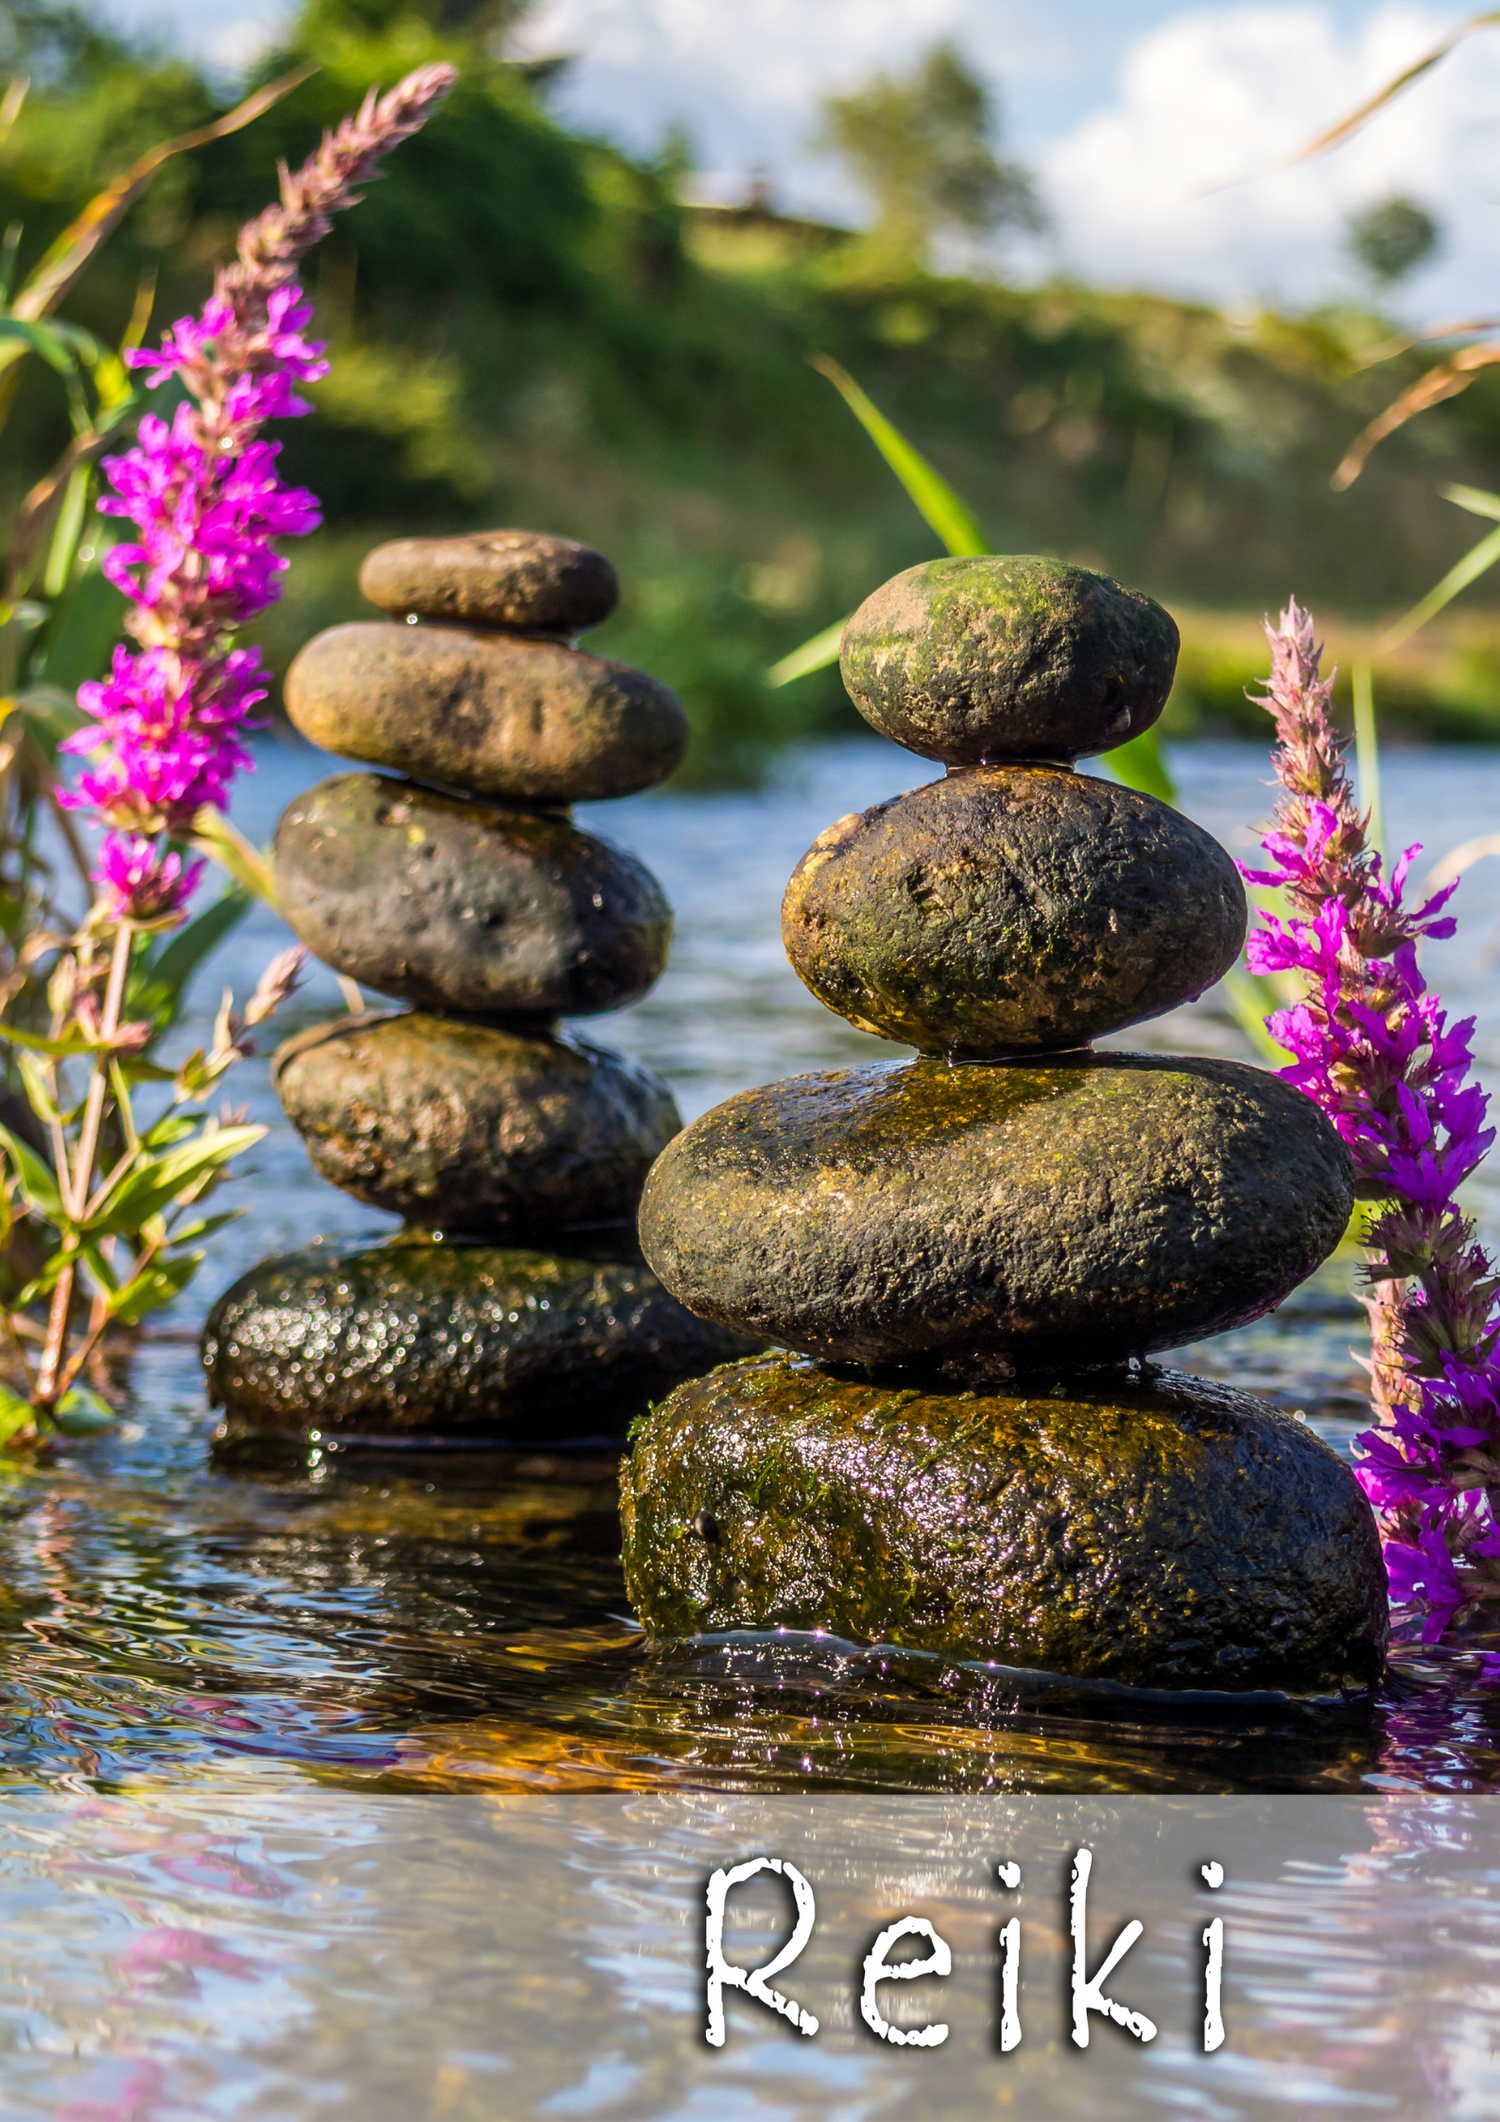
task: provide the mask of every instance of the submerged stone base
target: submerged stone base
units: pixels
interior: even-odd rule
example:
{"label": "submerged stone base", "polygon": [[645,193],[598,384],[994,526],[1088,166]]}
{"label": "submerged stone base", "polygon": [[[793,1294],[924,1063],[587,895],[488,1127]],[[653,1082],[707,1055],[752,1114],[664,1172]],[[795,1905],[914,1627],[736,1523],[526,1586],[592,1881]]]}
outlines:
{"label": "submerged stone base", "polygon": [[365,1242],[325,1241],[262,1261],[220,1297],[209,1315],[201,1347],[210,1400],[223,1408],[231,1431],[465,1437],[545,1443],[622,1434],[631,1417],[676,1382],[747,1351],[753,1344],[696,1318],[665,1291],[622,1231],[614,1238],[592,1234],[560,1249],[435,1242],[415,1235]]}
{"label": "submerged stone base", "polygon": [[659,1636],[782,1626],[1135,1686],[1321,1693],[1370,1685],[1381,1668],[1388,1635],[1386,1579],[1372,1514],[1349,1468],[1303,1424],[1236,1390],[1173,1372],[1094,1371],[1031,1393],[947,1392],[883,1383],[795,1358],[760,1356],[682,1385],[640,1425],[621,1476],[628,1591],[647,1630]]}

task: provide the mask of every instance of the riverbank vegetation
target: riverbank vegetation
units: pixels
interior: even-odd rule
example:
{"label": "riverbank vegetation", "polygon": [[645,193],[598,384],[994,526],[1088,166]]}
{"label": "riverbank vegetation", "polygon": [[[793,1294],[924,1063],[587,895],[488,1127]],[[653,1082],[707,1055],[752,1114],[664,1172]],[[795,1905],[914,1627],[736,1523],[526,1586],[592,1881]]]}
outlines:
{"label": "riverbank vegetation", "polygon": [[[1445,483],[1500,487],[1500,385],[1488,378],[1386,443],[1348,493],[1328,483],[1350,440],[1432,357],[1397,351],[1380,316],[1346,308],[1295,318],[1052,283],[1032,290],[927,269],[911,253],[777,214],[763,198],[736,210],[684,207],[682,143],[645,162],[567,131],[548,105],[556,72],[493,56],[506,9],[435,0],[312,0],[256,72],[268,79],[305,60],[319,71],[251,128],[164,168],[79,288],[66,313],[113,344],[154,277],[154,328],[198,306],[236,224],[261,200],[273,156],[295,162],[366,83],[445,56],[462,68],[451,103],[324,248],[310,290],[336,360],[314,392],[320,417],[287,432],[284,473],[322,496],[327,526],[296,556],[284,601],[257,629],[278,670],[315,628],[362,610],[354,579],[363,550],[391,532],[514,522],[590,539],[617,561],[627,594],[596,645],[656,671],[680,689],[695,719],[697,771],[747,774],[777,740],[858,727],[833,670],[772,691],[766,667],[935,544],[810,357],[839,360],[971,503],[995,548],[1051,552],[1119,574],[1183,614],[1186,649],[1169,732],[1255,726],[1240,690],[1262,659],[1255,622],[1295,584],[1327,614],[1331,652],[1344,666],[1473,543],[1474,524],[1439,493]],[[10,7],[11,69],[32,81],[0,150],[0,224],[18,224],[22,272],[106,177],[151,143],[202,124],[229,101],[181,61],[126,47],[72,14]],[[1500,587],[1484,581],[1374,678],[1385,727],[1447,738],[1500,739]],[[31,362],[11,421],[0,508],[11,510],[67,439],[57,379]]]}

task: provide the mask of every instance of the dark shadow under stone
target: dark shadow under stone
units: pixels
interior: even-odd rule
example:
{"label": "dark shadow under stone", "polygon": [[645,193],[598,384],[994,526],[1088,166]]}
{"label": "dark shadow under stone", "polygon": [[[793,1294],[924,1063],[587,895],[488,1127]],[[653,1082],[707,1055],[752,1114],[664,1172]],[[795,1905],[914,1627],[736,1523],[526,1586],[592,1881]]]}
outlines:
{"label": "dark shadow under stone", "polygon": [[636,1252],[628,1230],[547,1239],[547,1248],[442,1242],[414,1234],[363,1242],[324,1241],[261,1262],[220,1297],[208,1317],[202,1350],[210,1400],[224,1409],[228,1431],[483,1438],[537,1445],[622,1434],[631,1417],[674,1383],[749,1350],[752,1343],[696,1318],[666,1292]]}
{"label": "dark shadow under stone", "polygon": [[1324,1694],[1371,1685],[1381,1671],[1388,1630],[1385,1574],[1372,1514],[1349,1468],[1302,1423],[1226,1386],[1166,1371],[1083,1373],[1030,1390],[950,1392],[841,1375],[804,1360],[764,1355],[683,1385],[639,1425],[621,1475],[626,1585],[645,1627],[659,1638],[780,1627],[1137,1687]]}

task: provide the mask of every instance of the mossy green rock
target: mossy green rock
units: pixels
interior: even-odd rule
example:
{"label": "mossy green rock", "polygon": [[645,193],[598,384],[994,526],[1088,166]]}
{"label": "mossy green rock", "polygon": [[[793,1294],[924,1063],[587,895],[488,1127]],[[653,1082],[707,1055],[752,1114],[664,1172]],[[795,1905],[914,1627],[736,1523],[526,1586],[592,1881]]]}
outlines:
{"label": "mossy green rock", "polygon": [[1109,1361],[1175,1346],[1269,1312],[1334,1249],[1353,1209],[1353,1170],[1346,1147],[1310,1099],[1267,1073],[1233,1062],[1107,1053],[1041,1065],[912,1063],[801,1076],[739,1094],[694,1121],[663,1151],[646,1182],[638,1224],[644,1254],[667,1287],[703,1317],[827,1360],[932,1367],[967,1381],[1038,1363]]}
{"label": "mossy green rock", "polygon": [[1153,725],[1166,702],[1175,670],[1180,635],[1170,615],[1153,600],[1088,570],[1044,557],[941,558],[904,571],[872,594],[847,623],[839,662],[846,687],[859,711],[878,731],[914,752],[955,766],[1021,758],[1069,759],[1114,748]]}
{"label": "mossy green rock", "polygon": [[793,872],[783,905],[783,940],[792,965],[818,998],[862,1028],[927,1051],[993,1055],[1076,1048],[1103,1034],[1162,1013],[1203,992],[1235,962],[1246,933],[1246,897],[1233,861],[1210,835],[1162,802],[1098,777],[1046,765],[971,768],[836,823],[821,835]]}
{"label": "mossy green rock", "polygon": [[300,1034],[278,1049],[272,1073],[283,1107],[303,1137],[314,1166],[325,1179],[361,1200],[454,1235],[626,1222],[633,1217],[646,1171],[682,1123],[670,1091],[650,1070],[580,1039],[537,1036],[414,1012],[393,1016],[339,1020]]}
{"label": "mossy green rock", "polygon": [[645,673],[558,643],[465,631],[451,626],[354,623],[327,630],[304,647],[286,677],[286,702],[292,721],[311,741],[333,752],[465,793],[530,805],[556,805],[625,795],[662,781],[680,763],[688,741],[687,715],[673,693]]}
{"label": "mossy green rock", "polygon": [[746,1350],[751,1344],[694,1318],[662,1289],[625,1233],[547,1250],[420,1241],[323,1242],[260,1262],[219,1298],[208,1318],[201,1347],[210,1399],[238,1430],[388,1435],[423,1434],[552,1441],[614,1433],[665,1387]]}
{"label": "mossy green rock", "polygon": [[664,968],[671,935],[671,913],[657,880],[633,857],[555,815],[464,801],[376,774],[348,774],[328,779],[293,800],[278,823],[275,846],[279,904],[301,941],[330,967],[360,983],[423,1008],[469,1015],[550,1018],[614,1010],[646,993]]}
{"label": "mossy green rock", "polygon": [[1302,1423],[1228,1387],[1168,1372],[1077,1378],[1031,1396],[903,1390],[769,1357],[724,1368],[679,1388],[638,1427],[621,1478],[627,1590],[646,1629],[659,1637],[746,1628],[824,1629],[846,1638],[1137,1686],[1317,1693],[1368,1686],[1380,1673],[1389,1630],[1385,1574],[1372,1514],[1349,1468]]}
{"label": "mossy green rock", "polygon": [[393,615],[412,614],[507,629],[569,635],[600,623],[613,611],[619,595],[615,569],[601,552],[570,539],[524,530],[501,530],[389,541],[371,550],[360,570],[360,587],[367,600]]}

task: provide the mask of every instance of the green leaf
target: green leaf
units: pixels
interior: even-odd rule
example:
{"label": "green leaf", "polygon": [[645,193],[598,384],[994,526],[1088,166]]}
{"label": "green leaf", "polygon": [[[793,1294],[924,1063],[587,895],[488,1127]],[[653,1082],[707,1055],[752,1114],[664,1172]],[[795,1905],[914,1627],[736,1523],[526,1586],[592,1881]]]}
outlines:
{"label": "green leaf", "polygon": [[191,1134],[201,1125],[201,1120],[190,1115],[168,1114],[152,1126],[142,1139],[142,1147],[148,1151],[155,1151],[167,1149]]}
{"label": "green leaf", "polygon": [[1148,729],[1104,756],[1102,763],[1123,785],[1173,804],[1177,801],[1176,787],[1162,756],[1155,729]]}
{"label": "green leaf", "polygon": [[43,1069],[33,1056],[23,1052],[18,1058],[20,1074],[28,1104],[37,1118],[47,1125],[61,1120],[61,1112],[52,1097]]}
{"label": "green leaf", "polygon": [[107,1295],[112,1295],[119,1287],[119,1277],[104,1256],[100,1247],[86,1242],[80,1248],[78,1257],[89,1270],[101,1290]]}
{"label": "green leaf", "polygon": [[175,1226],[172,1234],[174,1244],[185,1244],[211,1234],[242,1217],[245,1211],[241,1209],[231,1209],[195,1221]]}
{"label": "green leaf", "polygon": [[217,861],[243,890],[262,900],[274,910],[277,905],[273,864],[269,854],[257,849],[224,814],[206,803],[195,815],[188,842],[197,851]]}
{"label": "green leaf", "polygon": [[245,916],[253,902],[252,894],[236,886],[192,919],[134,969],[127,992],[126,1015],[149,1016],[161,1032],[169,1028],[177,1017],[186,987],[199,967]]}
{"label": "green leaf", "polygon": [[171,1302],[192,1279],[205,1256],[202,1251],[177,1256],[133,1278],[109,1302],[108,1308],[111,1316],[125,1323],[135,1323],[148,1312]]}
{"label": "green leaf", "polygon": [[108,1050],[108,1042],[90,1041],[82,1031],[75,1028],[59,1040],[24,1031],[10,1024],[0,1024],[0,1041],[54,1058],[74,1058]]}
{"label": "green leaf", "polygon": [[244,1149],[263,1138],[267,1130],[263,1125],[249,1125],[220,1129],[143,1163],[125,1182],[101,1213],[88,1222],[90,1234],[126,1233],[140,1229],[149,1217],[162,1211],[187,1188],[222,1168]]}
{"label": "green leaf", "polygon": [[57,1429],[70,1437],[85,1437],[98,1434],[114,1426],[117,1417],[106,1401],[89,1387],[76,1384],[56,1402],[51,1419]]}
{"label": "green leaf", "polygon": [[1353,670],[1353,695],[1355,740],[1359,798],[1368,812],[1370,820],[1369,841],[1377,853],[1384,857],[1384,838],[1379,749],[1371,668],[1367,663],[1356,663]]}
{"label": "green leaf", "polygon": [[65,1220],[65,1212],[54,1174],[33,1149],[10,1130],[0,1124],[0,1146],[9,1156],[28,1202],[50,1220],[57,1222]]}
{"label": "green leaf", "polygon": [[967,505],[871,400],[842,366],[828,357],[817,356],[812,364],[834,384],[900,481],[916,507],[952,557],[985,556],[991,551]]}
{"label": "green leaf", "polygon": [[846,617],[811,638],[772,666],[766,674],[766,682],[773,689],[780,688],[802,677],[828,667],[838,661],[842,637],[848,622]]}
{"label": "green leaf", "polygon": [[35,1410],[28,1402],[4,1386],[0,1386],[0,1443],[7,1442],[20,1431],[34,1423],[36,1419]]}

